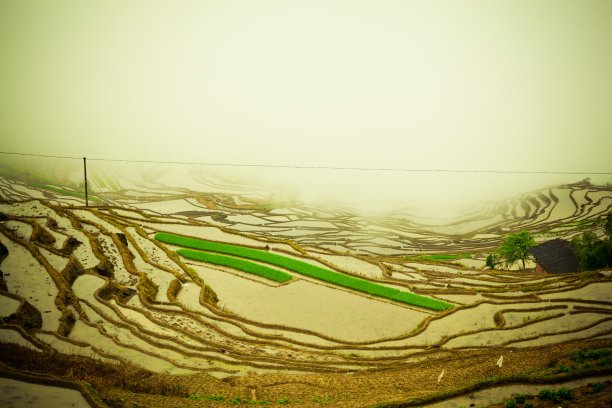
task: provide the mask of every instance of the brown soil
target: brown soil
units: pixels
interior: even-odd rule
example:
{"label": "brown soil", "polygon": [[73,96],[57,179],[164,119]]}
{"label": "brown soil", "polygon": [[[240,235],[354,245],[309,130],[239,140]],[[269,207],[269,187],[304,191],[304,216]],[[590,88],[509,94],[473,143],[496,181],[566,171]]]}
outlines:
{"label": "brown soil", "polygon": [[[106,364],[83,357],[68,356],[52,352],[40,353],[12,344],[0,344],[0,357],[5,372],[27,372],[38,375],[51,375],[60,379],[75,382],[87,381],[108,406],[117,407],[207,407],[235,406],[231,399],[269,401],[276,405],[287,401],[293,407],[363,407],[376,405],[401,407],[408,399],[432,397],[440,393],[454,393],[471,383],[493,378],[496,383],[524,381],[515,376],[530,372],[543,374],[547,368],[571,362],[567,357],[569,351],[612,347],[612,339],[586,342],[576,342],[543,347],[520,349],[496,348],[474,351],[457,351],[440,358],[418,363],[399,365],[391,370],[358,372],[353,374],[311,374],[295,375],[283,373],[262,375],[249,375],[220,380],[205,374],[183,375],[169,375],[155,374],[133,366]],[[609,402],[611,386],[597,395],[588,394],[588,389],[576,393],[576,401],[564,402],[570,406],[604,406],[606,394]],[[603,371],[569,373],[570,377],[594,375]],[[549,375],[545,381],[554,382],[568,377]],[[504,366],[500,369],[496,363],[500,355],[504,355]],[[226,396],[222,401],[209,401],[210,396]],[[536,397],[534,406],[549,407],[548,402],[541,403]],[[446,372],[439,385],[437,379],[443,368]],[[577,405],[582,401],[589,405]]]}

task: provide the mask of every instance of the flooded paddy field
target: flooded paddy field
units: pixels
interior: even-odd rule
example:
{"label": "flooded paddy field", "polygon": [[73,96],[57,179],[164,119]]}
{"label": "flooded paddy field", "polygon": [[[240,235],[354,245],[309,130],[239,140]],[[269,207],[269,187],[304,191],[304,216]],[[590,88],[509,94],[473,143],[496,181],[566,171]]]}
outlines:
{"label": "flooded paddy field", "polygon": [[[612,210],[612,191],[594,186],[564,185],[524,194],[505,202],[474,208],[462,218],[446,223],[398,211],[386,217],[367,217],[348,210],[272,200],[259,191],[221,180],[205,180],[195,175],[192,186],[170,187],[166,179],[151,174],[135,179],[114,178],[94,187],[100,200],[85,207],[83,199],[0,177],[0,240],[1,246],[0,337],[2,347],[17,347],[34,361],[39,354],[61,359],[89,359],[113,370],[123,369],[149,376],[151,384],[164,384],[149,393],[126,380],[105,389],[101,380],[81,389],[88,401],[81,406],[107,406],[121,400],[142,406],[195,406],[205,400],[213,406],[233,406],[236,401],[270,402],[289,401],[294,406],[366,406],[435,396],[444,390],[513,379],[514,383],[597,376],[611,370],[604,357],[576,362],[569,355],[581,350],[604,350],[612,348],[612,283],[610,270],[559,275],[536,275],[532,268],[497,271],[484,268],[486,256],[510,233],[529,230],[539,243],[558,237],[568,239],[584,231],[600,232],[592,221]],[[438,311],[342,287],[285,269],[293,278],[281,284],[247,272],[180,257],[178,247],[154,239],[159,231],[275,254],[388,288],[453,304],[450,309]],[[37,368],[13,362],[0,365],[1,377],[20,376]],[[53,372],[53,376],[76,384],[88,380],[73,373]],[[31,382],[51,375],[50,369],[39,368]],[[2,383],[17,390],[28,386]],[[450,259],[434,258],[445,253]]]}

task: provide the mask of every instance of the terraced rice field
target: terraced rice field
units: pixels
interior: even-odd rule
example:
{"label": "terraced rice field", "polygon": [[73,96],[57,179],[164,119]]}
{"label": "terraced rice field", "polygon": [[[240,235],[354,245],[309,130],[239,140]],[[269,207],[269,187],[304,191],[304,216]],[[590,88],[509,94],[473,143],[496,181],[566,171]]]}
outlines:
{"label": "terraced rice field", "polygon": [[281,283],[286,282],[292,279],[292,275],[272,268],[242,259],[204,252],[184,249],[182,249],[177,251],[178,254],[186,258],[192,259],[216,265],[227,266],[242,271],[250,273]]}
{"label": "terraced rice field", "polygon": [[[48,185],[40,184],[31,184],[32,187],[36,187],[45,189],[62,194],[67,195],[83,198],[85,198],[85,194],[80,192],[69,190]],[[99,201],[101,200],[97,197],[91,194],[89,194],[87,199],[94,201]]]}
{"label": "terraced rice field", "polygon": [[[83,199],[0,177],[0,250],[1,285],[0,292],[2,376],[77,389],[92,407],[126,403],[142,406],[228,406],[255,401],[271,405],[357,407],[396,403],[416,398],[428,398],[473,384],[531,381],[528,373],[537,373],[540,382],[566,375],[554,367],[571,364],[568,353],[585,348],[612,348],[612,270],[554,276],[535,275],[532,270],[492,271],[483,269],[486,256],[509,233],[528,229],[540,243],[555,237],[569,238],[586,230],[599,231],[593,220],[612,210],[612,191],[596,186],[566,185],[527,194],[488,208],[450,225],[430,225],[401,213],[385,219],[371,220],[345,210],[323,209],[268,202],[255,193],[217,180],[196,191],[165,186],[158,180],[116,180],[124,190],[101,193],[95,207],[84,208]],[[570,375],[610,375],[602,357],[589,368],[575,365]],[[503,356],[503,366],[495,364]]]}
{"label": "terraced rice field", "polygon": [[[444,310],[453,306],[449,303],[408,293],[336,272],[301,261],[262,251],[238,246],[212,242],[164,233],[157,233],[154,238],[163,242],[193,248],[200,250],[223,253],[264,262],[274,265],[323,281],[361,292],[433,310]],[[233,267],[237,269],[260,275],[279,282],[285,282],[291,279],[291,275],[285,274],[279,271],[255,267],[253,263],[245,263],[244,260],[228,257],[211,256],[205,252],[198,251],[178,250],[177,254],[196,260]]]}

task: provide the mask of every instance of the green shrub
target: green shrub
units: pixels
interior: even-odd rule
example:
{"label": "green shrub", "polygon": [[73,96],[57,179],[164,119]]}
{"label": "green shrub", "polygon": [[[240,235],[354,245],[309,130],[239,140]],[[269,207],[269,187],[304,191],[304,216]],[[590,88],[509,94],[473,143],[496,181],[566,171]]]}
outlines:
{"label": "green shrub", "polygon": [[581,364],[585,357],[585,355],[584,351],[580,350],[581,351],[574,352],[570,352],[568,355],[572,360],[577,362]]}
{"label": "green shrub", "polygon": [[505,408],[517,408],[517,403],[514,399],[510,399],[505,402]]}
{"label": "green shrub", "polygon": [[597,365],[598,367],[602,367],[610,365],[612,365],[612,359],[608,358],[610,357],[606,357],[598,361]]}
{"label": "green shrub", "polygon": [[566,366],[562,364],[560,364],[555,368],[554,373],[564,373],[569,372],[571,371],[570,367]]}
{"label": "green shrub", "polygon": [[549,400],[554,402],[558,402],[562,399],[568,400],[573,398],[573,390],[565,387],[562,387],[558,390],[546,389],[542,389],[539,394],[539,397],[544,400]]}
{"label": "green shrub", "polygon": [[525,395],[523,394],[516,394],[514,397],[517,403],[522,404],[525,402]]}
{"label": "green shrub", "polygon": [[573,393],[572,389],[564,387],[562,387],[558,390],[558,394],[561,399],[563,399],[568,400],[573,398]]}
{"label": "green shrub", "polygon": [[607,384],[603,382],[599,382],[597,383],[593,383],[592,386],[592,391],[593,393],[597,393],[602,391],[606,388]]}
{"label": "green shrub", "polygon": [[227,398],[223,395],[192,395],[188,397],[193,400],[199,400],[218,401],[222,401],[226,399]]}
{"label": "green shrub", "polygon": [[546,400],[557,402],[560,400],[559,396],[556,390],[548,389],[541,389],[538,395],[541,399]]}
{"label": "green shrub", "polygon": [[593,360],[595,360],[599,358],[599,352],[595,350],[591,349],[589,349],[586,354],[586,359]]}
{"label": "green shrub", "polygon": [[252,405],[256,403],[257,402],[244,398],[237,397],[229,400],[232,404],[237,405],[245,404]]}
{"label": "green shrub", "polygon": [[156,233],[155,239],[167,243],[200,250],[226,254],[259,261],[275,265],[320,280],[369,294],[386,298],[408,304],[435,310],[444,310],[454,306],[450,303],[418,295],[357,278],[310,264],[306,262],[264,251],[233,245],[213,242],[190,238],[168,233]]}
{"label": "green shrub", "polygon": [[487,256],[485,265],[491,269],[495,269],[500,262],[499,254],[493,253]]}
{"label": "green shrub", "polygon": [[588,231],[579,236],[574,237],[571,241],[570,244],[576,255],[579,262],[580,270],[593,270],[612,266],[612,240],[608,239],[599,239],[592,231]]}
{"label": "green shrub", "polygon": [[575,352],[571,352],[567,355],[572,359],[578,363],[584,362],[582,361],[587,360],[593,361],[598,360],[603,357],[606,358],[612,354],[612,349],[598,349],[596,350],[590,349],[585,352],[582,350]]}

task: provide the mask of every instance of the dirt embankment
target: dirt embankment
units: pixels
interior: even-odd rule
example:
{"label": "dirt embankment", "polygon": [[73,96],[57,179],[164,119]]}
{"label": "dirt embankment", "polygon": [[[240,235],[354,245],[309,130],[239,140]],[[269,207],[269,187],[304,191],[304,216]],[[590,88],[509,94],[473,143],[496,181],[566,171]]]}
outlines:
{"label": "dirt embankment", "polygon": [[[216,407],[235,406],[236,402],[258,401],[297,407],[364,407],[377,405],[390,407],[413,406],[405,404],[411,399],[429,400],[439,394],[454,395],[466,389],[479,389],[478,383],[502,384],[508,382],[521,382],[552,383],[563,379],[588,376],[588,372],[580,371],[545,374],[547,370],[569,363],[568,353],[579,350],[608,348],[612,346],[612,339],[585,342],[576,342],[525,349],[496,348],[474,351],[467,350],[450,353],[440,353],[440,357],[423,362],[408,364],[390,370],[349,374],[319,374],[298,375],[286,374],[250,375],[219,380],[204,374],[175,376],[151,373],[133,366],[104,364],[86,358],[52,353],[40,353],[14,345],[0,344],[0,354],[5,374],[24,372],[42,376],[51,375],[62,381],[81,383],[85,381],[91,385],[92,394],[99,396],[106,405],[114,407],[141,406],[169,407],[173,406],[192,407],[212,406]],[[502,354],[504,358],[502,368],[496,364]],[[590,374],[607,371],[595,368]],[[438,378],[443,369],[444,373],[438,384]],[[583,398],[589,398],[585,390]]]}

